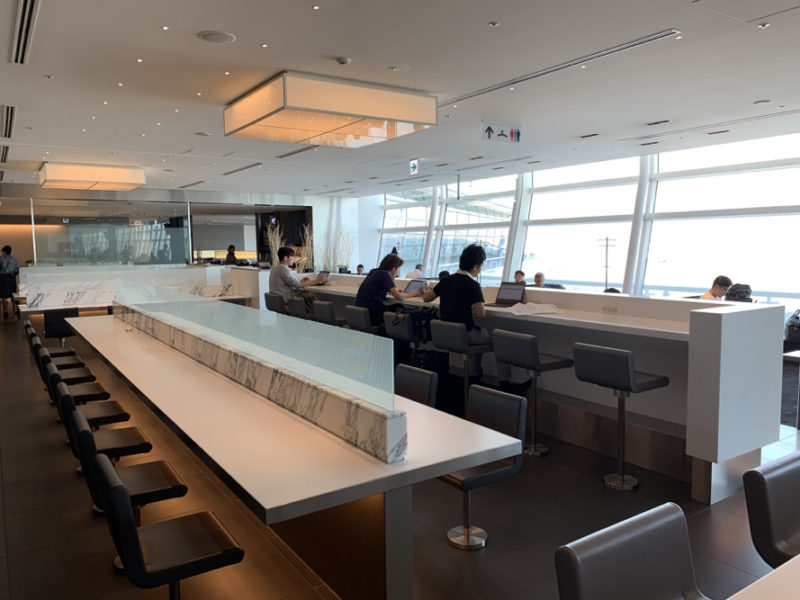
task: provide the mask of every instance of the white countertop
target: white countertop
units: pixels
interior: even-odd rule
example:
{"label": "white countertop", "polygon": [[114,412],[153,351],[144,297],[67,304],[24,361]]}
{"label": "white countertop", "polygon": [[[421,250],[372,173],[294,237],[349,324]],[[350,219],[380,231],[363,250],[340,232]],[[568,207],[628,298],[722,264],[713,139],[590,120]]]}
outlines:
{"label": "white countertop", "polygon": [[795,557],[742,590],[728,600],[795,600],[798,596],[798,583],[800,583],[800,557]]}
{"label": "white countertop", "polygon": [[435,477],[446,473],[518,454],[522,446],[517,440],[398,396],[395,407],[407,413],[409,444],[405,461],[391,465],[383,463],[162,343],[110,316],[67,319],[69,324],[171,421],[175,424],[263,508],[262,518],[270,524]]}

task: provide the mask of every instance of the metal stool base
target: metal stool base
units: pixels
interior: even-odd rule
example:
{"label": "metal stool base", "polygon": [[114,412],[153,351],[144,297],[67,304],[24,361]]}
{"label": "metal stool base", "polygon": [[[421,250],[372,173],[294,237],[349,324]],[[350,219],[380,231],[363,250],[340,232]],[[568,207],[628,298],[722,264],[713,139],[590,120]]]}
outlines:
{"label": "metal stool base", "polygon": [[114,573],[122,576],[126,575],[126,570],[122,563],[122,562],[118,554],[114,559],[112,564]]}
{"label": "metal stool base", "polygon": [[535,444],[526,444],[524,450],[524,454],[527,456],[543,457],[549,454],[549,448],[543,444],[537,443]]}
{"label": "metal stool base", "polygon": [[447,534],[448,542],[453,547],[464,550],[480,549],[486,546],[488,537],[488,533],[483,529],[479,527],[473,526],[467,530],[463,525],[459,525],[450,529]]}
{"label": "metal stool base", "polygon": [[606,487],[621,491],[633,491],[638,486],[639,482],[635,477],[628,475],[622,476],[617,473],[604,475],[604,483]]}

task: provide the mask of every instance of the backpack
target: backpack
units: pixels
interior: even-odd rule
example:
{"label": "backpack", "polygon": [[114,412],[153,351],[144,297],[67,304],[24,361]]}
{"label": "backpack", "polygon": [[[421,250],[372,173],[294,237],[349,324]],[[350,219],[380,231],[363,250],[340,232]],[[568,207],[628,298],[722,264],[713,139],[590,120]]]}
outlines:
{"label": "backpack", "polygon": [[784,340],[791,342],[800,342],[800,310],[798,310],[786,321],[784,333]]}
{"label": "backpack", "polygon": [[400,326],[402,319],[410,319],[413,332],[415,337],[419,339],[422,343],[426,343],[432,339],[430,327],[430,323],[435,317],[435,308],[431,307],[411,308],[406,308],[400,305],[395,312],[396,314],[392,321],[392,326]]}
{"label": "backpack", "polygon": [[748,302],[752,302],[751,293],[751,288],[749,285],[736,283],[729,288],[725,296],[726,301]]}

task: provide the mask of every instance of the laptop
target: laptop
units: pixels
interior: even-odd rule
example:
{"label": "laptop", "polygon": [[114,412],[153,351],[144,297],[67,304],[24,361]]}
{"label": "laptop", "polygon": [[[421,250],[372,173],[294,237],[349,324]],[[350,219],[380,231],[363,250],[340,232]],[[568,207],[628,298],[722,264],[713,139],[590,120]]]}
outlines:
{"label": "laptop", "polygon": [[408,283],[403,291],[405,293],[407,293],[415,291],[420,292],[424,287],[425,281],[418,279],[411,279]]}
{"label": "laptop", "polygon": [[525,287],[525,283],[507,282],[502,282],[497,293],[496,301],[493,303],[486,304],[487,307],[509,307],[517,303],[523,302]]}
{"label": "laptop", "polygon": [[324,279],[321,283],[317,283],[313,285],[324,285],[328,282],[328,278],[330,273],[330,271],[320,271],[318,275],[324,277]]}

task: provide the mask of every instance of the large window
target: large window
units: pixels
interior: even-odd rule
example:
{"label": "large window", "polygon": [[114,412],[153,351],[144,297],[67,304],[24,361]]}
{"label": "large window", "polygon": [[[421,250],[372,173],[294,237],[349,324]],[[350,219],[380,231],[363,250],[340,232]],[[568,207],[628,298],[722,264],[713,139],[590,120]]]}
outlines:
{"label": "large window", "polygon": [[570,189],[546,192],[535,192],[533,196],[530,214],[531,219],[540,220],[549,219],[632,214],[636,195],[636,184],[630,184],[601,187]]}
{"label": "large window", "polygon": [[388,254],[394,249],[405,262],[405,266],[401,269],[401,273],[405,273],[405,267],[410,265],[412,269],[416,263],[422,263],[423,260],[426,232],[395,232],[393,233],[384,233],[381,238],[381,242],[379,254],[376,264],[378,264],[383,257]]}
{"label": "large window", "polygon": [[481,282],[485,285],[496,285],[501,281],[506,254],[508,227],[495,227],[491,228],[476,228],[449,230],[443,231],[437,271],[446,270],[452,273],[458,269],[461,252],[469,244],[478,244],[484,247],[487,257],[482,269]]}

